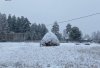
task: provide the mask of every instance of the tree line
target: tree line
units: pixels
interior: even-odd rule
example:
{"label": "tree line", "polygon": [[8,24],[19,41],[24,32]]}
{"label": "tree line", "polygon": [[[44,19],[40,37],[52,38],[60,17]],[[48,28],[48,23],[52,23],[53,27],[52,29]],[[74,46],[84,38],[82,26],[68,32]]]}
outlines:
{"label": "tree line", "polygon": [[[12,40],[15,39],[18,35],[19,37],[18,39],[17,37],[17,40],[21,40],[20,39],[20,35],[22,37],[23,36],[24,41],[27,40],[38,40],[42,39],[42,38],[48,31],[48,30],[45,25],[46,24],[37,24],[35,23],[31,24],[29,20],[28,19],[28,18],[23,17],[25,16],[17,17],[14,15],[13,16],[9,14],[7,18],[6,14],[1,14],[0,12],[0,38],[1,42],[3,39],[3,41],[8,39],[5,38],[5,35],[7,38],[9,35],[9,38],[12,36],[14,37],[10,40],[14,41]],[[7,34],[8,36],[6,36]],[[15,36],[13,36],[14,34]]]}
{"label": "tree line", "polygon": [[[17,17],[14,15],[9,14],[8,16],[5,14],[0,13],[0,41],[34,41],[41,40],[48,31],[48,30],[45,24],[39,24],[33,23],[33,24],[27,19],[29,18],[23,17],[25,16]],[[60,32],[59,30],[60,30],[58,22],[57,21],[55,22],[54,23],[51,30],[57,37],[60,41],[67,41],[65,42],[72,41],[80,41],[85,40],[89,41],[98,42],[100,43],[100,31],[94,32],[93,33],[90,37],[90,35],[85,35],[84,38],[82,32],[78,27],[74,26],[73,28],[71,24],[67,24],[64,30],[63,29],[63,33]]]}
{"label": "tree line", "polygon": [[59,40],[68,42],[69,41],[80,41],[82,38],[82,33],[79,28],[75,26],[76,27],[72,27],[71,24],[67,24],[66,28],[64,29],[63,34],[59,32],[59,26],[57,22],[55,22],[51,30],[58,38]]}
{"label": "tree line", "polygon": [[63,33],[60,33],[59,28],[59,26],[57,22],[56,21],[52,27],[51,31],[57,36],[60,41],[71,42],[91,42],[100,43],[100,31],[94,32],[90,35],[86,34],[87,35],[83,35],[82,31],[77,27],[75,25],[73,28],[71,24],[67,24],[65,30],[64,28]]}

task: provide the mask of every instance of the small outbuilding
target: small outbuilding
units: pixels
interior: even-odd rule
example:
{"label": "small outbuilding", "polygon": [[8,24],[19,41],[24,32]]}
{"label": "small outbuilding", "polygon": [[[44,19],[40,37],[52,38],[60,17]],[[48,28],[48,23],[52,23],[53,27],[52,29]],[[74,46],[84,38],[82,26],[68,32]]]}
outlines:
{"label": "small outbuilding", "polygon": [[60,45],[59,41],[57,37],[54,33],[50,32],[48,32],[43,38],[40,43],[40,46],[56,46]]}

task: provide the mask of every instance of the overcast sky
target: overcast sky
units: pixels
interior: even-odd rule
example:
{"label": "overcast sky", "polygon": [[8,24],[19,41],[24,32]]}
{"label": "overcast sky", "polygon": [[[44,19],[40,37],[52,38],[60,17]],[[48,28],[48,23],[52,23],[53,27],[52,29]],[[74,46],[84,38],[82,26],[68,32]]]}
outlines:
{"label": "overcast sky", "polygon": [[[23,16],[27,17],[30,21],[32,23],[36,22],[37,23],[45,23],[47,25],[52,24],[56,21],[60,22],[62,21],[66,21],[73,18],[77,18],[78,17],[87,15],[95,13],[100,13],[100,0],[16,0],[8,1],[0,0],[0,11],[1,13],[10,14],[18,16]],[[78,26],[83,33],[84,31],[84,34],[89,34],[95,31],[100,30],[100,15],[95,15],[97,16],[94,16],[87,18],[82,19],[69,22],[68,23],[70,23],[74,26]],[[67,24],[67,23],[61,23],[62,24],[59,24],[62,32],[63,28],[64,29]],[[48,26],[49,29],[52,25],[49,25],[51,26]]]}

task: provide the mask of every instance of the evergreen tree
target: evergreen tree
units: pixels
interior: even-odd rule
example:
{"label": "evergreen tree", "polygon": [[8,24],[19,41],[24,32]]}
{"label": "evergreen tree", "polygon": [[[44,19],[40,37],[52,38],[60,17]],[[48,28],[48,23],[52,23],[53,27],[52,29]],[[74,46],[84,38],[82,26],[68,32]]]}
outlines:
{"label": "evergreen tree", "polygon": [[66,28],[63,32],[64,40],[68,41],[69,40],[69,36],[71,29],[71,25],[69,24],[67,24]]}
{"label": "evergreen tree", "polygon": [[15,32],[15,28],[16,22],[16,16],[14,16],[16,15],[12,16],[12,20],[10,24],[11,26],[11,30],[9,30]]}
{"label": "evergreen tree", "polygon": [[17,20],[15,24],[15,31],[14,29],[15,33],[20,33],[20,29],[21,25],[20,26],[21,21],[20,17],[17,17]]}
{"label": "evergreen tree", "polygon": [[40,24],[38,25],[35,23],[31,25],[30,32],[31,34],[30,35],[33,41],[34,40],[41,40],[43,37],[47,32],[48,31],[45,25],[46,24]]}
{"label": "evergreen tree", "polygon": [[30,24],[31,24],[28,19],[23,17],[22,15],[20,19],[20,17],[18,17],[16,22],[15,25],[15,32],[18,33],[25,33],[29,31],[30,31]]}
{"label": "evergreen tree", "polygon": [[19,29],[21,33],[24,33],[30,31],[30,24],[31,24],[28,19],[23,17],[24,16],[21,16],[21,20]]}
{"label": "evergreen tree", "polygon": [[67,24],[66,29],[67,34],[70,33],[71,29],[71,25],[69,24]]}
{"label": "evergreen tree", "polygon": [[12,18],[10,14],[9,15],[7,21],[9,26],[9,30],[12,31]]}
{"label": "evergreen tree", "polygon": [[59,33],[59,26],[57,22],[56,21],[52,27],[52,30],[51,31],[55,34]]}
{"label": "evergreen tree", "polygon": [[72,41],[77,41],[81,40],[81,36],[82,36],[81,32],[78,27],[73,27],[70,32],[69,36]]}
{"label": "evergreen tree", "polygon": [[0,12],[0,33],[1,33],[5,34],[9,32],[9,28],[6,16],[5,14],[1,14]]}
{"label": "evergreen tree", "polygon": [[59,32],[59,26],[57,22],[56,21],[52,27],[51,31],[56,35],[59,40],[61,40],[62,36]]}
{"label": "evergreen tree", "polygon": [[30,25],[31,25],[30,21],[26,18],[25,17],[25,22],[23,26],[24,32],[26,32],[30,31]]}
{"label": "evergreen tree", "polygon": [[40,24],[39,23],[37,33],[38,37],[38,41],[39,39],[40,41],[47,32],[48,31],[45,25],[44,24]]}
{"label": "evergreen tree", "polygon": [[35,23],[31,25],[30,32],[31,39],[34,40],[36,39],[36,34],[37,36],[36,32],[37,24]]}
{"label": "evergreen tree", "polygon": [[41,24],[41,35],[42,37],[40,38],[44,38],[43,37],[48,31],[48,30],[45,25],[46,24]]}

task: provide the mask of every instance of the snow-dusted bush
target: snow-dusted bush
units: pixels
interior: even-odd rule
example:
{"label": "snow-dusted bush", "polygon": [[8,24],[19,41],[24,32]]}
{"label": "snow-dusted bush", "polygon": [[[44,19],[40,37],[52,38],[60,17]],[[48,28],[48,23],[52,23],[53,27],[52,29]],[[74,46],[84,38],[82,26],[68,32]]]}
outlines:
{"label": "snow-dusted bush", "polygon": [[41,46],[58,46],[60,44],[58,39],[56,35],[51,32],[48,32],[43,38],[40,43]]}

